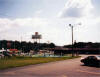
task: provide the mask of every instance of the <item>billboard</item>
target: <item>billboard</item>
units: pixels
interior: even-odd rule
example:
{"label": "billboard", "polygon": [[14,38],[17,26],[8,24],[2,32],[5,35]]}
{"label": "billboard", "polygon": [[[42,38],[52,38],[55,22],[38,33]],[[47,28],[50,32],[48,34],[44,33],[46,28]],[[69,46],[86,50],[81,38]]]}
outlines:
{"label": "billboard", "polygon": [[42,38],[41,35],[32,35],[32,39],[41,39]]}

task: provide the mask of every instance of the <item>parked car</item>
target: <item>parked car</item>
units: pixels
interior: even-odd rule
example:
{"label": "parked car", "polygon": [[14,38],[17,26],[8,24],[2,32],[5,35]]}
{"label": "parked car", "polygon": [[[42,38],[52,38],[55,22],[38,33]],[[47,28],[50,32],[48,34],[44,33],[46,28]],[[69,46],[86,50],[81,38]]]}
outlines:
{"label": "parked car", "polygon": [[100,66],[100,56],[88,56],[88,57],[81,59],[81,62],[85,64],[85,65],[96,66]]}

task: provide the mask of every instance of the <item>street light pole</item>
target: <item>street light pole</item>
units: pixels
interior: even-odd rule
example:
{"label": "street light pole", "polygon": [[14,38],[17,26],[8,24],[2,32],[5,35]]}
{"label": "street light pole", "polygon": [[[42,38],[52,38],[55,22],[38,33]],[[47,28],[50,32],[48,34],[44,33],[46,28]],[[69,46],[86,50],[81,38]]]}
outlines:
{"label": "street light pole", "polygon": [[[74,41],[73,36],[74,38],[73,30],[74,26],[71,24],[68,25],[71,27],[72,35],[72,58],[74,55],[74,42],[73,39]],[[80,23],[76,24],[79,25],[83,25]]]}
{"label": "street light pole", "polygon": [[71,26],[72,38],[72,58],[74,56],[74,52],[73,47],[74,49],[73,44],[74,46],[73,39],[73,25],[69,24],[70,28]]}

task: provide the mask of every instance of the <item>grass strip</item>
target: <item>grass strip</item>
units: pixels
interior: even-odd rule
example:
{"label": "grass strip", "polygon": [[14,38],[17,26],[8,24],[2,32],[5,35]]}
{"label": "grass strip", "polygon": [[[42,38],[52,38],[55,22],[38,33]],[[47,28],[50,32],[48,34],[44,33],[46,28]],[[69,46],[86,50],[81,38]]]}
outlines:
{"label": "grass strip", "polygon": [[69,57],[14,57],[8,58],[0,59],[0,69],[4,69],[8,68],[19,67],[23,66],[36,64],[45,63],[57,61],[69,59],[77,58],[80,56],[76,57],[72,57],[68,56]]}

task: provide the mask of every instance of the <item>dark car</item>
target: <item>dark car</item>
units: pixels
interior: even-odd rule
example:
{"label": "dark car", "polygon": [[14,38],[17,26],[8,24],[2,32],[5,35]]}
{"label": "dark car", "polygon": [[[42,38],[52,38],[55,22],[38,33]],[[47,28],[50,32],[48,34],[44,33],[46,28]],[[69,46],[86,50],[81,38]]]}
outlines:
{"label": "dark car", "polygon": [[81,59],[81,62],[85,64],[86,65],[95,66],[99,66],[100,68],[100,56],[88,56],[88,57]]}

